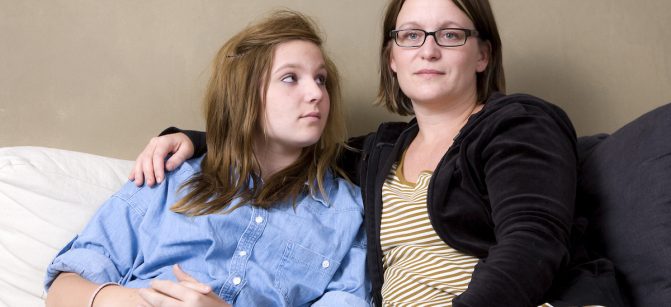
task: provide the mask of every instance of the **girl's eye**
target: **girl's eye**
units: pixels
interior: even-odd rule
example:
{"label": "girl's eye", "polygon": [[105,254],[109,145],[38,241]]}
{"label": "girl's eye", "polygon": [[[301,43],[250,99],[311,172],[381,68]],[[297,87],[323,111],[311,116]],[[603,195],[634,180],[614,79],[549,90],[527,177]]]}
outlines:
{"label": "girl's eye", "polygon": [[292,83],[296,82],[296,76],[292,74],[290,74],[285,76],[280,80],[283,82]]}
{"label": "girl's eye", "polygon": [[320,75],[315,78],[317,84],[321,85],[325,85],[327,79],[325,75]]}

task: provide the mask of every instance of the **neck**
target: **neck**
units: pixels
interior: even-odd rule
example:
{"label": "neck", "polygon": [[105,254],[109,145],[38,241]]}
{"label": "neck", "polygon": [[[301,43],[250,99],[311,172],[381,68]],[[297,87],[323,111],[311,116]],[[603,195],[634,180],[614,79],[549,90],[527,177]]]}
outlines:
{"label": "neck", "polygon": [[300,150],[288,150],[282,146],[269,144],[263,140],[256,140],[254,148],[254,153],[259,164],[261,178],[266,179],[292,164],[297,160],[301,152]]}
{"label": "neck", "polygon": [[417,104],[413,102],[413,107],[419,128],[419,133],[418,137],[429,142],[439,142],[444,139],[451,141],[454,137],[465,124],[470,116],[480,110],[483,105],[478,103],[474,97],[469,97],[469,99],[455,101],[426,104]]}

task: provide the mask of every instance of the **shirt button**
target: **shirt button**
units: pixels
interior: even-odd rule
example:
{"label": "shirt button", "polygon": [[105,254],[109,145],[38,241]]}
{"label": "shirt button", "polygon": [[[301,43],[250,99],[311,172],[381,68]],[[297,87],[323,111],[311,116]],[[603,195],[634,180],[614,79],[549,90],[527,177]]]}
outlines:
{"label": "shirt button", "polygon": [[255,218],[255,222],[258,224],[262,223],[264,219],[263,218],[262,216],[258,216]]}
{"label": "shirt button", "polygon": [[247,252],[245,251],[241,251],[237,254],[241,257],[243,257],[247,255]]}
{"label": "shirt button", "polygon": [[241,282],[241,278],[239,277],[234,277],[232,281],[234,285],[239,285]]}
{"label": "shirt button", "polygon": [[322,267],[326,269],[327,268],[330,266],[330,262],[328,260],[324,260],[322,263]]}

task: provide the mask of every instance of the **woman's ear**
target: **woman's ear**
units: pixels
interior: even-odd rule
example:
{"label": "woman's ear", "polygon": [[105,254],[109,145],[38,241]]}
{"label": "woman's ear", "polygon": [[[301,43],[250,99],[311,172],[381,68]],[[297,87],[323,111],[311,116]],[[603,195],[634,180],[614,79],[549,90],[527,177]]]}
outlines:
{"label": "woman's ear", "polygon": [[389,66],[392,71],[396,74],[397,72],[397,68],[396,66],[394,57],[392,52],[390,52],[389,59]]}
{"label": "woman's ear", "polygon": [[476,64],[476,71],[479,73],[483,72],[487,68],[489,61],[491,53],[491,43],[488,41],[482,41],[480,42],[479,43],[479,56],[478,60]]}

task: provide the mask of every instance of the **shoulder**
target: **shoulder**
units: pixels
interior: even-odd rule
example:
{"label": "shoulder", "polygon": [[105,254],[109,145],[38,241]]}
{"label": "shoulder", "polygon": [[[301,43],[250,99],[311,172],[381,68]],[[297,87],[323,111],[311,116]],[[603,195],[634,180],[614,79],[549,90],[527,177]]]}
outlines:
{"label": "shoulder", "polygon": [[416,125],[416,121],[414,119],[409,122],[384,122],[379,126],[377,131],[373,134],[369,135],[369,138],[376,138],[380,142],[386,142],[393,143],[404,131],[413,126]]}
{"label": "shoulder", "polygon": [[526,130],[530,133],[535,134],[541,134],[551,131],[551,134],[559,134],[571,138],[576,138],[574,127],[566,113],[559,107],[551,103],[537,97],[525,94],[517,94],[505,95],[496,93],[487,101],[482,111],[474,115],[467,130],[484,133],[488,132],[496,134],[508,132],[514,136],[516,130]]}
{"label": "shoulder", "polygon": [[118,191],[112,197],[123,201],[143,215],[149,208],[158,204],[162,205],[167,203],[171,204],[178,199],[178,193],[180,188],[186,180],[199,173],[201,168],[200,163],[204,157],[191,159],[182,164],[176,169],[166,173],[165,179],[159,184],[149,187],[146,184],[138,187],[132,182],[128,182]]}
{"label": "shoulder", "polygon": [[374,146],[395,144],[404,133],[409,130],[416,129],[418,128],[415,118],[408,122],[384,122],[378,126],[378,128],[375,132],[359,138],[360,142],[364,152],[370,152]]}
{"label": "shoulder", "polygon": [[363,211],[363,207],[361,194],[361,190],[359,187],[348,180],[329,172],[325,176],[324,185],[327,198],[317,197],[312,196],[316,200],[324,204],[329,210],[344,211]]}
{"label": "shoulder", "polygon": [[558,106],[542,99],[528,94],[515,94],[505,95],[496,93],[487,101],[483,110],[483,115],[490,116],[501,119],[513,117],[548,117],[566,124],[570,124],[570,120],[564,111]]}

